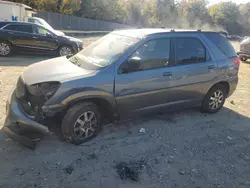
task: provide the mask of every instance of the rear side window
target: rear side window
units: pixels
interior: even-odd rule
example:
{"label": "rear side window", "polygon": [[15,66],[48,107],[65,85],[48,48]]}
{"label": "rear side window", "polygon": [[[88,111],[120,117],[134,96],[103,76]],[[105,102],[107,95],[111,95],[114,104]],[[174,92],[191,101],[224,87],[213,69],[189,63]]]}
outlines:
{"label": "rear side window", "polygon": [[32,33],[32,26],[30,25],[21,25],[11,24],[13,25],[9,25],[4,28],[4,29],[14,31],[16,31],[28,33]]}
{"label": "rear side window", "polygon": [[4,27],[7,23],[0,23],[0,28]]}
{"label": "rear side window", "polygon": [[183,65],[197,63],[205,62],[206,60],[206,50],[204,46],[198,39],[194,38],[175,38],[175,43],[174,41],[175,46],[176,60],[176,65]]}
{"label": "rear side window", "polygon": [[232,57],[237,56],[237,55],[234,49],[229,41],[224,37],[217,33],[204,33],[205,36],[213,43],[226,55],[228,56],[226,57]]}

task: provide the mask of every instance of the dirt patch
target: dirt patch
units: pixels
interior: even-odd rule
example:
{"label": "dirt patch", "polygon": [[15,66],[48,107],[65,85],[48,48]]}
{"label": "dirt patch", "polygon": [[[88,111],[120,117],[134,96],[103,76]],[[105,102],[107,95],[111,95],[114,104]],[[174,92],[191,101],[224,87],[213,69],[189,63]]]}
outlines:
{"label": "dirt patch", "polygon": [[[211,115],[202,114],[196,109],[191,109],[170,113],[160,113],[121,122],[119,124],[106,126],[100,136],[89,142],[79,146],[75,146],[59,141],[55,135],[46,135],[35,151],[28,150],[8,139],[4,133],[0,131],[0,188],[20,188],[35,187],[42,188],[101,187],[139,187],[148,188],[157,187],[181,187],[190,188],[199,187],[214,188],[219,187],[223,188],[234,187],[246,188],[250,187],[250,173],[249,169],[250,159],[250,102],[249,98],[250,88],[250,62],[241,63],[239,75],[239,82],[236,92],[226,101],[225,106],[219,113]],[[26,57],[13,57],[0,59],[0,126],[2,126],[5,116],[5,102],[18,77],[26,65],[44,58],[45,57],[36,58]],[[143,158],[146,162],[145,167],[141,168],[139,161]],[[121,171],[113,167],[119,163]],[[238,49],[238,43],[234,43],[235,48]],[[129,180],[134,176],[137,181]],[[5,65],[8,60],[11,65]]]}

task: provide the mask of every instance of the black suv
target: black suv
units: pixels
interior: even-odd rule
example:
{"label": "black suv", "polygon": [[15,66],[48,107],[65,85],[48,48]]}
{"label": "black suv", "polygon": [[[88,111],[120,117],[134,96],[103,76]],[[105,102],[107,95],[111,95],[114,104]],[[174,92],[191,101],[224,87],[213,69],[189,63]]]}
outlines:
{"label": "black suv", "polygon": [[64,36],[58,36],[53,32],[42,26],[37,24],[21,22],[0,22],[0,56],[7,56],[16,51],[23,51],[37,53],[41,52],[44,53],[55,53],[60,56],[64,56],[74,54],[82,49],[82,41],[78,39],[72,37]]}

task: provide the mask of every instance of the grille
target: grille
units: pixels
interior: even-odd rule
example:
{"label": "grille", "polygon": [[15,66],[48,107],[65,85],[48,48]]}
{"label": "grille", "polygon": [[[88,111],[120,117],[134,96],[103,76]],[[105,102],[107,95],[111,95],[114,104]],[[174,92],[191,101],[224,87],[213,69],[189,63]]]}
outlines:
{"label": "grille", "polygon": [[22,79],[21,78],[20,76],[17,82],[16,89],[16,97],[20,99],[25,97],[27,93],[26,87],[25,84],[24,84]]}

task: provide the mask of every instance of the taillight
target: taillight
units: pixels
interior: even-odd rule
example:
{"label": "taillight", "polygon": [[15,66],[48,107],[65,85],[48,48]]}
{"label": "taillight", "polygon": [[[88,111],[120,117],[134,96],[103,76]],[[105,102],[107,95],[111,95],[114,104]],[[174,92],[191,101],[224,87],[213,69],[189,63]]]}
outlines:
{"label": "taillight", "polygon": [[240,59],[237,55],[237,57],[232,57],[231,59],[235,64],[238,68],[240,65]]}

